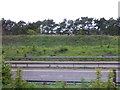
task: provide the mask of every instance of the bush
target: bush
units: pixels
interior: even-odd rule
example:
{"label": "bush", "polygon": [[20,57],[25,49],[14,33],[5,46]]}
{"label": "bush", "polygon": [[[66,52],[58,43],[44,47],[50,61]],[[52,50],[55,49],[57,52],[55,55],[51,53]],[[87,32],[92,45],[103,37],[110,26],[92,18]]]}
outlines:
{"label": "bush", "polygon": [[29,29],[28,28],[27,34],[32,35],[36,35],[38,33],[34,31],[35,30]]}
{"label": "bush", "polygon": [[40,27],[39,26],[36,30],[36,33],[40,33]]}
{"label": "bush", "polygon": [[34,43],[32,46],[32,51],[36,51],[36,47],[37,47]]}
{"label": "bush", "polygon": [[115,84],[111,79],[114,78],[114,74],[112,70],[109,72],[107,73],[109,73],[107,77],[108,81],[107,79],[106,86],[108,88],[115,88],[116,87]]}
{"label": "bush", "polygon": [[23,79],[22,76],[22,69],[20,67],[16,72],[15,70],[16,74],[16,77],[13,83],[13,87],[16,88],[25,88],[26,86],[26,81],[25,80],[21,80]]}
{"label": "bush", "polygon": [[2,60],[2,84],[4,85],[8,85],[13,81],[12,76],[13,75],[10,68],[12,66],[9,64],[8,63],[5,67],[5,63],[3,58]]}
{"label": "bush", "polygon": [[22,71],[23,70],[19,68],[19,70],[18,68],[16,72],[15,70],[16,74],[15,80],[14,78],[10,83],[11,84],[9,84],[4,87],[11,88],[26,88],[27,86],[27,84],[25,80],[22,80],[22,74],[21,76]]}
{"label": "bush", "polygon": [[18,69],[16,72],[16,76],[15,79],[12,78],[13,74],[11,70],[11,64],[9,64],[5,65],[5,62],[3,58],[2,61],[2,81],[3,87],[8,88],[25,88],[26,86],[26,81],[21,79],[23,78],[22,77],[21,72],[22,74],[22,69]]}
{"label": "bush", "polygon": [[98,67],[96,70],[96,73],[95,74],[97,75],[96,79],[91,81],[91,83],[89,87],[96,88],[116,88],[115,83],[110,79],[114,78],[114,73],[111,71],[107,73],[109,73],[107,77],[108,80],[106,82],[102,82],[101,79],[102,76],[101,71]]}
{"label": "bush", "polygon": [[66,47],[59,47],[61,48],[57,51],[61,53],[68,51],[68,48]]}
{"label": "bush", "polygon": [[101,75],[101,71],[98,67],[96,70],[96,73],[95,73],[97,77],[96,78],[96,79],[91,82],[93,83],[91,83],[93,88],[103,88],[103,83],[101,81],[102,73]]}

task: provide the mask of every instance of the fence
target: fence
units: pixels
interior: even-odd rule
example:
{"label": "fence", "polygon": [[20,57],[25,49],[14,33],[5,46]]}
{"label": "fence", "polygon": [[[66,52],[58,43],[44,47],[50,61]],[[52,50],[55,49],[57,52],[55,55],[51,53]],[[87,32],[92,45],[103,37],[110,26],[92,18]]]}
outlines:
{"label": "fence", "polygon": [[[21,59],[24,60],[40,59],[39,60],[43,59],[41,60],[46,59],[50,60],[53,59],[57,61],[7,61],[4,63],[8,64],[7,63],[15,64],[15,68],[16,67],[21,64],[21,65],[24,64],[26,68],[27,67],[30,67],[30,65],[34,65],[36,64],[43,65],[47,65],[45,64],[49,65],[47,67],[57,66],[57,67],[61,65],[63,66],[68,65],[71,67],[76,67],[81,65],[82,67],[86,67],[92,65],[91,68],[92,66],[97,67],[105,67],[115,65],[113,66],[118,68],[117,66],[119,65],[120,61],[63,61],[65,59],[102,59],[100,60],[105,59],[117,59],[119,60],[120,58],[120,57],[5,57],[5,59],[12,60],[16,59],[21,60]],[[58,61],[59,59],[62,61]]]}

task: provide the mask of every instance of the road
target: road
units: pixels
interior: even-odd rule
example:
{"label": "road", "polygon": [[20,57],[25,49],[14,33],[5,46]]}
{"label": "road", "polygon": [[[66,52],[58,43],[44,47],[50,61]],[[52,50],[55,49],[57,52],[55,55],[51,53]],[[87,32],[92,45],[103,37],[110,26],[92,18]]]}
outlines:
{"label": "road", "polygon": [[[23,68],[23,78],[27,80],[38,80],[42,81],[40,80],[55,81],[79,81],[83,78],[85,78],[85,81],[90,81],[90,79],[94,79],[96,78],[95,71],[96,73],[95,69],[53,69],[47,68],[49,69],[45,68],[47,69],[43,68],[45,69],[35,68]],[[108,80],[107,79],[107,76],[109,71],[108,69],[104,69],[103,71],[102,69],[102,75],[103,75],[101,80],[104,81]],[[13,67],[12,72],[16,71],[15,67],[14,69]],[[118,80],[118,69],[117,72],[117,76],[116,74],[117,78],[117,82]]]}

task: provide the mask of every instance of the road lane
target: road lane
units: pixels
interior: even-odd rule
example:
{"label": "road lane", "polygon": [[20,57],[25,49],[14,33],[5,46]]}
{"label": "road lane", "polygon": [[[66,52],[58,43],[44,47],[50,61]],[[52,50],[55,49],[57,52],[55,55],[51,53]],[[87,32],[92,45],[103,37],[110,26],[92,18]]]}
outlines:
{"label": "road lane", "polygon": [[[94,79],[96,78],[95,71],[96,73],[95,69],[49,69],[45,68],[47,69],[33,68],[23,68],[23,75],[24,79],[29,80],[38,80],[43,81],[41,80],[50,81],[79,81],[83,78],[85,78],[85,81],[90,81],[90,79]],[[107,69],[105,69],[101,71],[102,75],[103,75],[101,79],[102,81],[106,81],[107,79],[108,74],[109,70]],[[117,69],[117,73],[116,77],[117,75],[117,81],[118,79],[118,71]],[[13,70],[12,68],[12,72],[17,70],[15,69],[15,67]]]}

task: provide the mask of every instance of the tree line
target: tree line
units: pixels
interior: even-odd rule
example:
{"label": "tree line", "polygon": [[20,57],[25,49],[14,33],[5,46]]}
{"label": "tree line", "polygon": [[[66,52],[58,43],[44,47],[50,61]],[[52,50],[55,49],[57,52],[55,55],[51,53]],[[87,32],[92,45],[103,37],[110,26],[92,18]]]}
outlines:
{"label": "tree line", "polygon": [[86,17],[82,17],[80,18],[79,18],[75,20],[69,20],[65,19],[61,22],[57,23],[52,19],[47,19],[46,21],[46,19],[42,21],[33,22],[31,23],[27,23],[24,21],[20,21],[16,23],[15,21],[7,20],[6,20],[3,18],[1,19],[2,23],[2,34],[5,35],[19,35],[23,34],[25,35],[42,34],[49,34],[62,35],[66,34],[67,35],[118,35],[116,36],[120,35],[119,30],[120,32],[119,26],[120,28],[120,18],[116,19],[116,20],[112,18],[110,18],[107,20],[104,18],[97,19],[93,18]]}

